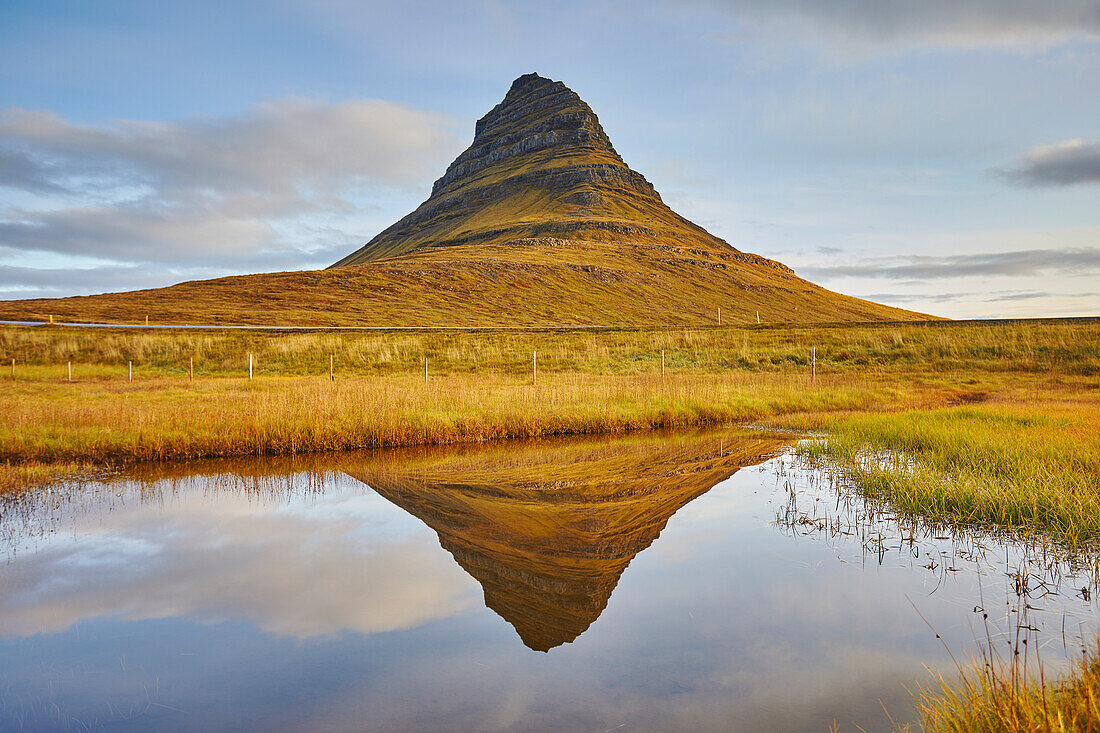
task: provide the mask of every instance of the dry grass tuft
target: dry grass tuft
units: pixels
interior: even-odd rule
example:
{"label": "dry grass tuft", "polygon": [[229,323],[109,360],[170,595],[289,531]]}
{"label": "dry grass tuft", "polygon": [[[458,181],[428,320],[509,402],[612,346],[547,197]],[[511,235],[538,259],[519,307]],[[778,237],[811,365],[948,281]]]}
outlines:
{"label": "dry grass tuft", "polygon": [[954,684],[941,679],[937,690],[921,690],[918,701],[925,733],[1068,733],[1100,730],[1100,642],[1065,678],[1049,682],[1042,674],[1028,676],[1023,671],[1017,657],[1009,664],[984,664],[962,672]]}

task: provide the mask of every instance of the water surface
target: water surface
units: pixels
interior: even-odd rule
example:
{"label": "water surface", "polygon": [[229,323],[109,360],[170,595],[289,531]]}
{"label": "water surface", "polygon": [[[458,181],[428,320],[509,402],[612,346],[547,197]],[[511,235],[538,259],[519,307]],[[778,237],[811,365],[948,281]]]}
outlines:
{"label": "water surface", "polygon": [[559,440],[325,456],[144,466],[131,474],[2,500],[0,523],[0,729],[51,730],[826,730],[835,720],[842,730],[881,730],[913,718],[911,690],[928,679],[923,666],[951,674],[949,648],[959,659],[979,653],[984,643],[1039,656],[1052,672],[1065,666],[1095,634],[1094,579],[1074,558],[986,533],[951,533],[867,504],[833,482],[827,471],[802,465],[789,453],[796,439],[780,433],[721,432]]}

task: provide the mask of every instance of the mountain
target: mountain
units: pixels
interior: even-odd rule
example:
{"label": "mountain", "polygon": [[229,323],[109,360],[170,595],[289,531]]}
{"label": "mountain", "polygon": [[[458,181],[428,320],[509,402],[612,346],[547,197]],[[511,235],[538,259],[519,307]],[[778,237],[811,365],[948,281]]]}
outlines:
{"label": "mountain", "polygon": [[747,465],[756,465],[789,449],[791,439],[784,435],[723,432],[682,436],[675,439],[651,435],[474,446],[427,451],[421,456],[398,460],[388,457],[365,461],[360,467],[345,465],[340,469],[422,521],[437,533],[440,545],[483,587],[485,605],[513,626],[527,648],[544,652],[579,637],[601,616],[630,561],[657,539],[674,513]]}
{"label": "mountain", "polygon": [[718,255],[738,254],[734,248],[669,209],[652,185],[640,174],[630,169],[616,152],[592,109],[566,85],[530,73],[515,80],[503,101],[476,123],[474,141],[434,184],[431,196],[416,210],[376,236],[368,244],[336,263],[333,267],[360,264],[425,249],[461,245],[485,245],[550,237],[562,240],[599,242],[644,254],[652,250],[646,244],[696,248]]}
{"label": "mountain", "polygon": [[326,270],[249,275],[183,283],[165,288],[81,297],[0,302],[0,319],[92,321],[121,323],[206,324],[352,326],[688,326],[717,324],[719,308],[724,324],[925,320],[928,316],[835,293],[808,282],[779,262],[738,250],[670,209],[650,183],[621,159],[591,108],[564,84],[529,73],[515,80],[502,102],[477,122],[473,142],[435,183],[430,196],[417,209]]}

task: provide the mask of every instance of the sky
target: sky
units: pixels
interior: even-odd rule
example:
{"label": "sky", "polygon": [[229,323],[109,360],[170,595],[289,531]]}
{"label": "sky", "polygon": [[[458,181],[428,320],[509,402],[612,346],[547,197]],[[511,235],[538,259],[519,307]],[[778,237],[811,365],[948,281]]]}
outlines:
{"label": "sky", "polygon": [[902,307],[957,318],[1100,315],[1100,0],[719,0],[504,2],[353,1],[215,2],[70,2],[6,0],[0,4],[0,299],[61,296],[135,289],[222,275],[325,267],[355,249],[427,198],[433,182],[472,140],[474,121],[499,102],[515,77],[532,71],[565,83],[592,106],[624,161],[651,181],[671,207],[742,250],[775,258],[830,289]]}

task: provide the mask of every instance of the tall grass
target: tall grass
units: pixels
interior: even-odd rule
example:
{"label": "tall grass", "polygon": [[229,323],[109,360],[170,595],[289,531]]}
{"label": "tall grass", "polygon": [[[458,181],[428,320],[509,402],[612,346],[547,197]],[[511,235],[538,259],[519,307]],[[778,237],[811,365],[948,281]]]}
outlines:
{"label": "tall grass", "polygon": [[650,373],[659,368],[661,350],[665,350],[667,368],[674,371],[804,372],[809,368],[810,347],[816,348],[818,371],[851,373],[917,371],[932,374],[970,370],[980,380],[980,373],[1023,372],[1048,374],[1051,378],[1100,375],[1100,320],[979,324],[867,324],[838,327],[804,326],[517,332],[336,332],[314,333],[218,332],[150,332],[119,329],[0,328],[0,370],[15,358],[20,379],[58,379],[64,376],[66,362],[73,361],[76,372],[85,378],[118,379],[133,360],[139,377],[186,375],[191,358],[199,376],[239,376],[246,372],[249,352],[255,355],[258,375],[318,375],[327,373],[330,354],[334,356],[338,373],[346,376],[412,372],[420,368],[425,357],[437,373],[520,373],[526,370],[533,349],[548,370],[622,374]]}
{"label": "tall grass", "polygon": [[21,385],[0,395],[0,461],[89,461],[174,459],[227,455],[290,453],[382,446],[483,441],[497,438],[580,433],[615,432],[665,427],[744,422],[793,411],[856,410],[876,398],[876,389],[849,389],[823,382],[817,386],[762,377],[721,375],[596,377],[582,374],[545,374],[536,387],[522,379],[460,375],[433,378],[425,385],[422,376],[363,377],[338,381],[274,378],[259,380],[205,380],[190,386],[177,380],[149,380],[139,386],[101,382],[82,384]]}
{"label": "tall grass", "polygon": [[1071,547],[1100,541],[1100,399],[1092,398],[1071,402],[1010,403],[856,416],[821,421],[831,437],[815,449],[840,460],[860,488],[871,497],[886,499],[901,510],[962,524],[987,523],[1018,532],[1043,530]]}
{"label": "tall grass", "polygon": [[[16,375],[0,393],[0,460],[18,464],[61,462],[96,463],[243,454],[293,453],[375,446],[471,441],[562,433],[613,432],[661,427],[761,421],[805,428],[824,425],[838,413],[916,410],[999,393],[1082,395],[1095,386],[1100,369],[1100,321],[985,323],[981,324],[923,324],[512,332],[149,332],[118,329],[0,328],[0,359],[16,359]],[[1057,429],[1051,428],[1052,471],[1074,463],[1057,449]],[[531,351],[539,351],[539,385],[530,385]],[[809,380],[809,347],[817,348],[817,381]],[[248,354],[254,354],[256,381],[247,381]],[[328,382],[329,355],[335,359],[336,382]],[[844,429],[833,419],[838,434],[837,451],[844,447]],[[667,377],[660,379],[661,351],[665,352]],[[865,439],[873,439],[874,424],[866,422]],[[958,505],[959,516],[980,515]],[[130,361],[134,362],[134,382],[127,381]],[[73,362],[73,381],[69,383],[66,363]],[[431,381],[422,379],[425,358]],[[187,380],[192,358],[196,379]],[[931,466],[946,473],[955,466]]]}
{"label": "tall grass", "polygon": [[925,733],[1065,733],[1100,730],[1100,642],[1063,679],[1049,681],[1042,675],[1025,675],[1017,656],[1009,663],[987,663],[963,670],[957,681],[949,682],[940,678],[938,689],[922,689],[918,700],[921,716],[921,726]]}

